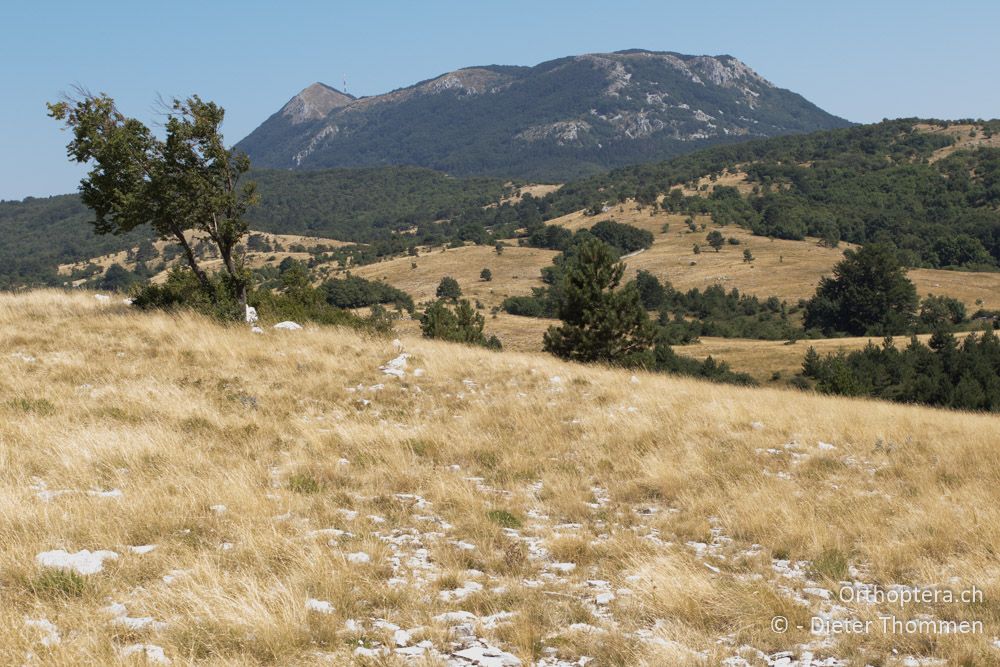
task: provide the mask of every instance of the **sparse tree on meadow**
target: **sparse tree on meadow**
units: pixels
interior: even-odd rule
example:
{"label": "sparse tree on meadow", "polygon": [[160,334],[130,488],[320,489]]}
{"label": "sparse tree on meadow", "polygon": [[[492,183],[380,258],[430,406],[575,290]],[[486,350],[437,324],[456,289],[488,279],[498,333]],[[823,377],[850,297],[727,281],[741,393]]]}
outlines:
{"label": "sparse tree on meadow", "polygon": [[492,280],[492,272],[487,268],[483,268],[480,274],[480,279],[485,282],[488,282]]}
{"label": "sparse tree on meadow", "polygon": [[706,239],[710,246],[717,252],[719,252],[725,243],[725,239],[719,230],[713,230],[707,234]]}
{"label": "sparse tree on meadow", "polygon": [[436,296],[440,299],[448,299],[455,300],[462,296],[462,291],[456,279],[446,276],[441,279],[436,291]]}
{"label": "sparse tree on meadow", "polygon": [[625,264],[617,261],[614,251],[606,244],[593,238],[582,243],[567,264],[563,276],[558,312],[563,325],[549,328],[544,337],[544,349],[564,359],[586,362],[602,362],[617,365],[631,366],[646,365],[651,361],[650,354],[653,345],[654,329],[642,304],[639,291],[634,282],[618,290],[625,270]]}
{"label": "sparse tree on meadow", "polygon": [[904,333],[912,322],[918,301],[916,290],[891,248],[873,243],[856,250],[845,251],[843,260],[834,267],[833,277],[822,277],[815,295],[806,305],[804,322],[805,328],[817,328],[828,333],[843,332],[855,335]]}
{"label": "sparse tree on meadow", "polygon": [[222,107],[194,96],[184,100],[172,100],[167,116],[163,141],[141,122],[120,112],[111,97],[81,91],[78,97],[47,105],[51,117],[62,122],[73,134],[66,151],[71,160],[93,166],[80,185],[81,201],[95,212],[94,229],[99,234],[123,234],[148,223],[160,239],[175,241],[183,250],[186,261],[205,291],[214,294],[207,272],[201,266],[187,234],[195,231],[210,240],[223,262],[227,285],[242,306],[246,305],[249,278],[237,249],[249,230],[244,215],[257,202],[256,185],[243,179],[250,167],[249,158],[226,148],[220,129],[225,114]]}

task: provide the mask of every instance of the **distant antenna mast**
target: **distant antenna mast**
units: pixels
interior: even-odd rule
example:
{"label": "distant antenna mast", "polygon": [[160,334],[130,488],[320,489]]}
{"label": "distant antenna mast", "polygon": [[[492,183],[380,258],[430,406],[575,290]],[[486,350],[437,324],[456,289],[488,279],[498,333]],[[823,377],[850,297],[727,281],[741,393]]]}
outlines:
{"label": "distant antenna mast", "polygon": [[343,92],[347,94],[347,85],[346,74],[344,74],[343,77]]}

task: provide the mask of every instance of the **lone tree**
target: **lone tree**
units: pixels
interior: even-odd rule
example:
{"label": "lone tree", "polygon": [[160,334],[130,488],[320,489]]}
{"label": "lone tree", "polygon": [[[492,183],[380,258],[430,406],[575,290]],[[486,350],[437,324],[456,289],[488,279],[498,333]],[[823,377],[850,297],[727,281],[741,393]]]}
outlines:
{"label": "lone tree", "polygon": [[805,328],[818,328],[826,333],[843,332],[855,335],[875,334],[880,335],[905,333],[912,322],[918,301],[916,290],[907,277],[894,252],[885,246],[875,244],[862,247],[859,251],[846,250],[843,259],[833,268],[833,277],[822,277],[815,295],[806,305],[804,321]]}
{"label": "lone tree", "polygon": [[492,280],[492,273],[490,269],[484,267],[480,274],[480,279],[485,282],[488,282]]}
{"label": "lone tree", "polygon": [[755,259],[750,249],[746,247],[743,251],[743,263],[752,263]]}
{"label": "lone tree", "polygon": [[422,333],[425,337],[449,341],[482,346],[498,350],[503,348],[497,336],[487,337],[484,333],[485,318],[474,310],[468,300],[462,299],[456,303],[453,309],[448,307],[444,300],[439,300],[428,306],[420,319]]}
{"label": "lone tree", "polygon": [[94,227],[97,234],[123,234],[148,223],[160,240],[174,240],[182,248],[185,259],[201,285],[215,302],[217,296],[207,273],[200,265],[187,232],[194,232],[210,239],[223,263],[226,286],[242,306],[246,306],[249,277],[237,248],[249,230],[243,215],[258,201],[255,184],[242,179],[251,166],[247,157],[226,148],[220,130],[225,110],[212,102],[204,102],[196,95],[184,100],[174,99],[170,104],[165,125],[165,140],[158,139],[145,124],[120,112],[111,97],[80,91],[78,97],[48,104],[49,116],[64,123],[74,136],[66,147],[69,158],[93,166],[80,185],[81,201],[95,212]]}
{"label": "lone tree", "polygon": [[717,230],[713,230],[707,235],[706,239],[710,246],[717,252],[719,252],[725,243],[725,237]]}
{"label": "lone tree", "polygon": [[648,365],[654,337],[654,329],[643,306],[638,289],[634,282],[618,290],[626,267],[624,263],[618,262],[614,251],[606,244],[596,239],[590,239],[581,243],[571,259],[566,263],[557,313],[563,324],[558,327],[550,327],[544,337],[544,349],[561,358],[584,362],[600,362],[625,366]]}
{"label": "lone tree", "polygon": [[436,291],[436,296],[440,299],[448,299],[455,300],[462,296],[462,291],[456,279],[446,276],[441,279]]}

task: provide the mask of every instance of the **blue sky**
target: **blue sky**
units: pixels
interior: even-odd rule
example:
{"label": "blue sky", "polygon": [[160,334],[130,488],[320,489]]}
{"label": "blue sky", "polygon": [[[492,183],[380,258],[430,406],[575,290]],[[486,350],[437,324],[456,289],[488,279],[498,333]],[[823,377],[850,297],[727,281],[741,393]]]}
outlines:
{"label": "blue sky", "polygon": [[863,123],[904,116],[951,118],[1000,116],[1000,89],[995,72],[1000,58],[1000,2],[853,2],[728,2],[608,0],[478,2],[474,1],[267,2],[215,0],[160,2],[36,2],[5,0],[0,15],[0,199],[74,192],[84,169],[65,160],[66,135],[45,114],[44,104],[77,83],[115,96],[124,112],[155,123],[155,96],[181,96],[196,92],[227,107],[226,137],[238,141],[306,85],[318,80],[340,88],[345,74],[351,94],[377,94],[465,66],[481,64],[533,64],[569,54],[636,48],[738,57],[779,86],[792,89],[832,113]]}

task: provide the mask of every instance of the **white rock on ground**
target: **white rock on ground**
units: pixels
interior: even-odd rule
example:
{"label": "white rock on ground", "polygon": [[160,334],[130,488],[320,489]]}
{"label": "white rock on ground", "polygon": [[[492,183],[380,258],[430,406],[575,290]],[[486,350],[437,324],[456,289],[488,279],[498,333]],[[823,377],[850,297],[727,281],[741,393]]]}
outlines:
{"label": "white rock on ground", "polygon": [[36,560],[39,565],[46,567],[72,570],[82,575],[94,574],[103,570],[103,561],[108,560],[115,560],[119,557],[114,551],[102,550],[94,552],[83,550],[72,554],[64,550],[54,550],[40,553],[36,556]]}
{"label": "white rock on ground", "polygon": [[368,553],[362,552],[356,552],[347,555],[347,560],[352,563],[357,564],[364,564],[370,562],[371,558]]}
{"label": "white rock on ground", "polygon": [[142,555],[149,553],[156,549],[158,545],[152,544],[136,546],[129,546],[128,548],[130,552],[135,554]]}
{"label": "white rock on ground", "polygon": [[120,489],[114,488],[115,489],[106,490],[94,489],[87,491],[87,495],[102,498],[114,498],[118,499],[123,497],[123,493]]}
{"label": "white rock on ground", "polygon": [[320,600],[314,598],[310,598],[305,601],[305,606],[307,610],[325,614],[332,614],[335,610],[333,604],[328,601]]}
{"label": "white rock on ground", "polygon": [[478,667],[519,667],[522,663],[516,656],[505,652],[495,647],[488,646],[486,647],[473,647],[454,652],[451,656],[467,660],[469,665],[474,665]]}
{"label": "white rock on ground", "polygon": [[303,326],[295,322],[289,321],[285,321],[274,325],[273,329],[284,330],[302,330]]}
{"label": "white rock on ground", "polygon": [[256,324],[259,319],[258,314],[255,308],[251,306],[246,306],[245,313],[245,319],[246,323],[251,324]]}
{"label": "white rock on ground", "polygon": [[36,629],[41,633],[40,644],[46,647],[51,647],[59,644],[61,640],[57,627],[47,619],[43,618],[39,619],[34,619],[25,617],[25,625]]}
{"label": "white rock on ground", "polygon": [[382,366],[380,366],[380,370],[385,374],[401,378],[406,375],[407,360],[409,359],[410,355],[406,353],[401,353],[395,358],[387,362]]}
{"label": "white rock on ground", "polygon": [[101,294],[96,294],[94,298],[98,301],[104,303],[108,302],[111,300],[109,296]]}
{"label": "white rock on ground", "polygon": [[133,644],[123,647],[120,651],[121,657],[127,657],[138,654],[143,654],[148,663],[166,665],[171,664],[171,660],[166,656],[162,647],[150,644]]}

